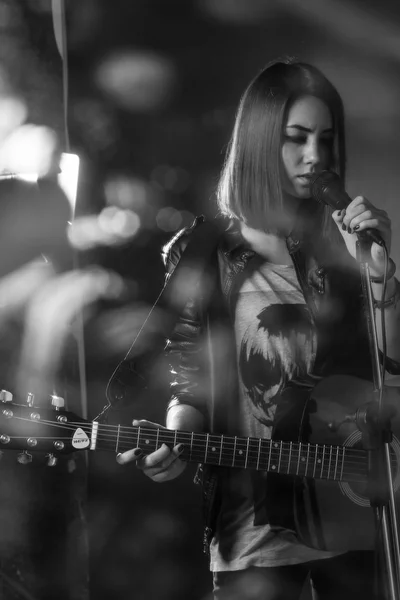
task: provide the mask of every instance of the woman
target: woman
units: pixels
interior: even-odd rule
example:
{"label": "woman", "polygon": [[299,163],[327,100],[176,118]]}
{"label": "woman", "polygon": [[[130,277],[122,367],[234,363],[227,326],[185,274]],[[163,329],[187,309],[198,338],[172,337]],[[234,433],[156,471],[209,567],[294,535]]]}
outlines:
{"label": "woman", "polygon": [[[337,91],[319,70],[307,64],[283,60],[269,65],[256,76],[242,96],[218,191],[219,211],[231,221],[227,232],[222,235],[218,250],[217,294],[205,305],[202,289],[188,305],[168,343],[174,378],[166,428],[270,438],[280,400],[289,388],[308,392],[319,378],[336,373],[348,373],[370,379],[371,364],[360,302],[360,280],[356,252],[357,234],[371,227],[378,231],[390,252],[391,224],[387,214],[359,195],[343,211],[334,211],[310,199],[310,177],[327,168],[345,177],[345,141],[343,103]],[[329,552],[304,545],[293,531],[290,510],[280,519],[273,521],[285,503],[284,493],[271,503],[269,481],[265,473],[243,469],[218,468],[210,480],[217,484],[208,530],[210,541],[210,567],[214,574],[214,598],[298,599],[308,574],[319,598],[373,597],[373,553]],[[395,263],[390,262],[385,302],[380,304],[384,269],[383,248],[372,242],[369,264],[376,306],[378,330],[382,309],[386,319],[388,370],[400,373],[400,344],[398,284],[394,277]],[[146,475],[159,482],[177,477],[187,464],[179,458],[181,444],[171,450],[164,445],[146,458],[139,447],[117,457],[121,464],[134,459]],[[174,269],[195,225],[173,239],[164,252],[168,272]],[[154,426],[145,420],[140,425]]]}

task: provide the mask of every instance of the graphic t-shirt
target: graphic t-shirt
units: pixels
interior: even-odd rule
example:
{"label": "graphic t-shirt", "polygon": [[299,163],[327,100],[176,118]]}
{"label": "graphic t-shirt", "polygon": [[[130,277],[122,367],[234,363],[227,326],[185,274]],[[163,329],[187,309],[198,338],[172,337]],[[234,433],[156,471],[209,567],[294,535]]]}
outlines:
{"label": "graphic t-shirt", "polygon": [[[293,266],[279,265],[266,262],[256,256],[248,265],[234,293],[234,324],[237,349],[237,365],[239,377],[239,428],[238,435],[270,439],[275,413],[281,392],[288,382],[294,379],[304,379],[311,371],[316,357],[316,336],[311,317]],[[211,545],[211,570],[236,570],[254,566],[274,566],[299,563],[336,555],[337,553],[314,550],[300,543],[293,532],[285,529],[271,530],[266,513],[265,498],[268,491],[267,473],[240,469],[228,469],[222,476],[222,505],[216,535]]]}

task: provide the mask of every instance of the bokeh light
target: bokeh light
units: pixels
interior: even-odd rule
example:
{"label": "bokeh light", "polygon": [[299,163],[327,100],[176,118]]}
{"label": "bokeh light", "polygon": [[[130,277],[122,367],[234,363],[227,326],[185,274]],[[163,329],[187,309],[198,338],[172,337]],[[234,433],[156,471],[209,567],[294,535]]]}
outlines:
{"label": "bokeh light", "polygon": [[54,173],[58,171],[59,158],[58,151],[58,139],[56,133],[48,127],[26,124],[17,128],[7,136],[0,146],[0,172],[22,173],[25,174],[33,173],[40,177],[44,177],[50,173]]}
{"label": "bokeh light", "polygon": [[104,59],[99,65],[96,71],[95,80],[100,89],[106,93],[120,106],[130,111],[150,112],[165,106],[171,97],[175,88],[176,74],[173,63],[163,56],[148,52],[127,50],[114,53]]}

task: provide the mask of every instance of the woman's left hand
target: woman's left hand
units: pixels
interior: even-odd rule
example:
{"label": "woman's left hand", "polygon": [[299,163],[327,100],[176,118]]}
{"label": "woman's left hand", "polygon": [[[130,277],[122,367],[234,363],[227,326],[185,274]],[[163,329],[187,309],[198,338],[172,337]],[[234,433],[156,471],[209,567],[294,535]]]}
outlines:
{"label": "woman's left hand", "polygon": [[[357,196],[347,207],[344,211],[335,211],[332,216],[337,225],[349,252],[356,259],[356,250],[357,234],[368,229],[373,229],[379,232],[387,247],[388,255],[390,255],[391,243],[391,222],[387,214],[384,210],[376,208],[369,200],[362,196]],[[382,276],[384,271],[384,249],[374,241],[371,246],[371,258],[370,267],[371,275],[378,277]]]}

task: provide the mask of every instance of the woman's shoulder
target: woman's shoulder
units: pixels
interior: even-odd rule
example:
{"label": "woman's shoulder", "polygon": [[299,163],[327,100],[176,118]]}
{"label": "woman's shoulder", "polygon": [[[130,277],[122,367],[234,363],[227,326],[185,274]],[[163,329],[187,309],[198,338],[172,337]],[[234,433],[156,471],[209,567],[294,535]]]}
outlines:
{"label": "woman's shoulder", "polygon": [[175,266],[187,245],[194,230],[205,222],[205,217],[202,215],[196,217],[191,225],[183,228],[176,233],[162,248],[161,254],[164,265],[167,267],[171,264]]}
{"label": "woman's shoulder", "polygon": [[193,235],[195,236],[197,244],[207,252],[207,248],[220,245],[224,235],[224,222],[217,218],[211,219],[207,219],[204,215],[196,216],[191,225],[181,229],[162,247],[162,260],[168,272],[172,271],[176,266]]}

